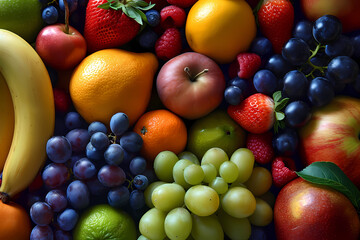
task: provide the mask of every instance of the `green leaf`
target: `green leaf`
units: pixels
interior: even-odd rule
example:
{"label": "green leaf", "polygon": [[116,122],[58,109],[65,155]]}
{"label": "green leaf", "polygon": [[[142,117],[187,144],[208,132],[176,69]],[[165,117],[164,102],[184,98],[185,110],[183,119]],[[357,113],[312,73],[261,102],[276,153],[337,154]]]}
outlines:
{"label": "green leaf", "polygon": [[139,13],[140,10],[137,9],[132,7],[127,7],[127,12],[128,12],[127,16],[133,19],[142,26],[143,22],[140,14]]}
{"label": "green leaf", "polygon": [[105,3],[104,3],[100,5],[98,5],[98,8],[107,9],[109,9],[111,4],[111,2],[107,2]]}
{"label": "green leaf", "polygon": [[124,4],[123,4],[118,1],[113,1],[110,6],[112,9],[117,10],[121,9]]}
{"label": "green leaf", "polygon": [[275,114],[276,120],[280,121],[284,119],[285,118],[285,114],[281,112],[275,112]]}
{"label": "green leaf", "polygon": [[335,163],[331,162],[314,162],[299,172],[296,172],[298,176],[312,183],[327,186],[332,188],[344,194],[350,200],[357,210],[359,210],[360,204],[360,192],[358,188],[354,184],[346,175]]}
{"label": "green leaf", "polygon": [[284,98],[279,101],[275,102],[275,111],[279,111],[285,107],[289,100],[289,98]]}
{"label": "green leaf", "polygon": [[281,96],[281,91],[277,91],[273,93],[273,99],[275,103],[279,101],[281,99],[282,95]]}

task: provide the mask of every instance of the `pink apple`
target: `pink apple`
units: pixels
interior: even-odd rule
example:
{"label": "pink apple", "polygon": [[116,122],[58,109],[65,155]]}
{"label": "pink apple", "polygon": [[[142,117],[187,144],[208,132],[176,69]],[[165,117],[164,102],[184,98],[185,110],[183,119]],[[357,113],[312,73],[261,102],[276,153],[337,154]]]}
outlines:
{"label": "pink apple", "polygon": [[276,199],[274,209],[274,222],[277,240],[317,240],[321,239],[332,240],[344,239],[349,240],[357,240],[360,236],[360,224],[356,209],[345,195],[328,187],[324,187],[307,182],[301,178],[297,178],[284,186],[279,193]]}
{"label": "pink apple", "polygon": [[333,162],[339,166],[344,172],[354,183],[358,187],[360,187],[360,142],[359,138],[360,134],[360,99],[343,96],[339,96],[327,105],[314,111],[312,118],[305,126],[301,128],[299,132],[301,153],[304,164],[307,165],[317,161],[328,161]]}
{"label": "pink apple", "polygon": [[225,79],[222,71],[217,63],[210,58],[202,54],[194,52],[186,52],[171,59],[162,66],[157,77],[156,84],[158,95],[165,107],[184,118],[189,119],[196,119],[206,115],[218,107],[222,100],[225,88]]}
{"label": "pink apple", "polygon": [[86,56],[86,42],[84,38],[79,31],[74,28],[70,26],[68,31],[66,33],[65,24],[55,24],[44,27],[39,33],[36,39],[36,44],[35,48],[37,52],[44,62],[47,65],[57,70],[68,70],[73,68],[79,64],[82,59]]}

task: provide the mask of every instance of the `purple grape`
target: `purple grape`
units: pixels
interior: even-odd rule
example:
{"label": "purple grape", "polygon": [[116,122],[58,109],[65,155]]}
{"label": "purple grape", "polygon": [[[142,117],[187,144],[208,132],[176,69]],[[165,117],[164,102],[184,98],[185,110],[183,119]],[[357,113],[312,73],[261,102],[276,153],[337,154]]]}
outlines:
{"label": "purple grape", "polygon": [[57,223],[60,228],[61,229],[65,231],[71,231],[75,226],[78,220],[79,216],[77,212],[73,209],[69,208],[67,208],[57,216]]}
{"label": "purple grape", "polygon": [[90,159],[95,161],[99,161],[103,160],[104,156],[104,151],[96,149],[91,143],[92,142],[89,142],[86,147],[86,156]]}
{"label": "purple grape", "polygon": [[308,97],[310,101],[313,106],[320,107],[325,105],[329,103],[335,96],[334,88],[329,80],[323,77],[317,77],[310,81],[308,92]]}
{"label": "purple grape", "polygon": [[42,226],[36,225],[32,230],[30,236],[30,240],[53,240],[54,238],[54,236],[53,231],[49,225]]}
{"label": "purple grape", "polygon": [[61,230],[61,229],[57,230],[56,230],[54,234],[55,238],[55,240],[71,240],[73,239],[72,236],[71,232]]}
{"label": "purple grape", "polygon": [[130,194],[129,201],[131,208],[135,210],[140,209],[145,206],[145,200],[144,193],[142,191],[135,189],[137,190],[133,190]]}
{"label": "purple grape", "polygon": [[134,175],[138,175],[143,173],[144,172],[146,168],[147,162],[144,158],[140,156],[136,156],[130,161],[129,168],[130,172]]}
{"label": "purple grape", "polygon": [[263,69],[256,72],[253,78],[253,83],[256,90],[260,93],[267,94],[265,95],[270,95],[274,93],[277,88],[277,82],[278,82],[277,78],[271,71],[266,69]]}
{"label": "purple grape", "polygon": [[122,147],[118,144],[114,143],[115,144],[112,144],[105,150],[104,155],[105,162],[111,165],[120,165],[122,162],[124,158],[124,151]]}
{"label": "purple grape", "polygon": [[145,190],[147,187],[149,183],[148,178],[144,175],[136,175],[133,180],[133,184],[137,189],[141,190]]}
{"label": "purple grape", "polygon": [[66,191],[68,201],[73,208],[81,210],[89,206],[90,200],[90,193],[88,188],[86,184],[79,180],[75,180],[69,184],[67,188],[67,193]]}
{"label": "purple grape", "polygon": [[87,145],[90,139],[90,136],[87,130],[86,129],[78,128],[70,131],[66,134],[66,138],[70,141],[72,147],[72,151],[76,153],[82,152],[85,151]]}
{"label": "purple grape", "polygon": [[74,130],[72,129],[82,128],[84,125],[84,120],[79,113],[75,112],[71,111],[73,112],[68,112],[65,116],[64,121],[65,119],[65,125],[68,130]]}
{"label": "purple grape", "polygon": [[88,127],[88,132],[91,137],[95,132],[101,132],[105,134],[107,134],[107,127],[102,123],[98,121],[95,121],[91,123],[90,124]]}
{"label": "purple grape", "polygon": [[56,163],[64,163],[68,160],[69,160],[72,154],[72,147],[68,139],[63,136],[53,136],[47,141],[46,148],[46,153],[50,160]]}
{"label": "purple grape", "polygon": [[235,86],[227,86],[224,92],[224,97],[227,103],[231,105],[237,105],[244,99],[244,95],[242,90],[239,87]]}
{"label": "purple grape", "polygon": [[54,212],[59,212],[65,209],[67,205],[67,200],[66,195],[63,191],[56,189],[55,189],[48,192],[45,197],[45,202],[51,207]]}
{"label": "purple grape", "polygon": [[282,54],[283,58],[292,64],[292,65],[299,66],[307,62],[307,61],[311,55],[311,53],[309,45],[303,40],[299,38],[290,38],[287,42],[282,49]]}
{"label": "purple grape", "polygon": [[116,187],[121,185],[125,182],[126,178],[126,175],[122,168],[118,167],[120,166],[112,165],[104,165],[98,172],[98,178],[99,180],[104,186],[109,187]]}
{"label": "purple grape", "polygon": [[141,149],[143,142],[143,141],[140,135],[135,132],[131,131],[128,131],[121,136],[120,140],[120,144],[123,149],[130,152],[134,153],[138,153]]}
{"label": "purple grape", "polygon": [[42,175],[42,179],[45,185],[51,188],[56,188],[61,186],[65,184],[65,183],[69,178],[69,173],[68,169],[65,164],[59,163],[49,163],[44,169]]}
{"label": "purple grape", "polygon": [[92,195],[96,196],[100,196],[106,194],[109,190],[109,188],[103,185],[96,176],[86,181],[86,185],[87,185],[89,190]]}
{"label": "purple grape", "polygon": [[92,145],[93,146],[98,150],[104,150],[109,146],[110,142],[110,141],[108,137],[105,133],[100,132],[96,132],[91,136],[90,141]]}
{"label": "purple grape", "polygon": [[40,226],[44,226],[49,225],[52,221],[53,215],[54,217],[53,211],[50,206],[45,202],[36,202],[31,206],[30,211],[30,216],[32,221],[36,224]]}
{"label": "purple grape", "polygon": [[270,57],[265,65],[265,69],[267,69],[274,73],[276,77],[281,78],[288,72],[294,69],[294,65],[293,67],[288,61],[287,62],[281,54],[274,54],[274,55]]}
{"label": "purple grape", "polygon": [[110,128],[111,130],[114,134],[119,136],[123,134],[128,130],[129,126],[129,121],[128,117],[125,113],[121,112],[118,112],[111,117],[110,122]]}
{"label": "purple grape", "polygon": [[129,189],[128,188],[124,186],[120,186],[112,189],[109,191],[107,196],[108,204],[114,207],[122,207],[126,205],[129,201],[130,195]]}
{"label": "purple grape", "polygon": [[301,71],[297,70],[292,70],[285,75],[283,79],[282,86],[283,84],[283,92],[286,97],[288,97],[293,100],[298,99],[300,99],[306,96],[306,94],[308,86],[308,80],[305,75]]}
{"label": "purple grape", "polygon": [[87,158],[82,158],[75,162],[75,163],[73,167],[73,173],[76,178],[81,179],[89,179],[96,175],[97,171],[97,170],[94,164]]}
{"label": "purple grape", "polygon": [[323,15],[314,22],[312,31],[313,35],[317,42],[324,44],[326,44],[335,40],[341,35],[342,31],[342,24],[338,18],[332,15]]}
{"label": "purple grape", "polygon": [[287,124],[291,127],[296,127],[296,128],[304,126],[310,119],[311,117],[311,109],[309,105],[305,102],[301,101],[296,101],[289,103],[285,108],[284,112],[285,116],[285,120]]}
{"label": "purple grape", "polygon": [[293,155],[296,151],[298,147],[299,138],[297,133],[295,129],[289,128],[285,128],[275,135],[274,140],[274,147],[278,154],[282,156],[286,156],[288,157]]}

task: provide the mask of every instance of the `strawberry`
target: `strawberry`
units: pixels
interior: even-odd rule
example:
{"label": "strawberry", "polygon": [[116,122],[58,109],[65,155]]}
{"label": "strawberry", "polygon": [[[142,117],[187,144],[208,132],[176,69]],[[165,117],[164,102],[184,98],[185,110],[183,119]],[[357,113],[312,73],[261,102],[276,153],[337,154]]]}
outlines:
{"label": "strawberry", "polygon": [[262,164],[266,164],[272,161],[274,157],[274,150],[272,145],[272,141],[273,133],[269,131],[262,134],[257,134],[249,133],[246,138],[246,148],[247,148],[252,151],[253,154],[256,162]]}
{"label": "strawberry", "polygon": [[291,158],[287,157],[276,157],[272,163],[271,171],[272,175],[273,181],[274,186],[281,188],[289,182],[297,177],[297,175],[295,171],[296,169],[295,161]]}
{"label": "strawberry", "polygon": [[284,113],[279,111],[287,104],[288,98],[284,98],[282,99],[280,91],[273,93],[273,98],[261,93],[256,93],[251,95],[237,105],[229,105],[227,111],[230,117],[236,121],[242,128],[251,133],[260,134],[269,131],[273,126],[275,131],[277,131],[279,127],[283,127],[283,120],[285,117]]}
{"label": "strawberry", "polygon": [[165,31],[158,39],[155,44],[155,52],[158,58],[165,61],[170,59],[180,54],[182,50],[182,42],[181,35],[180,31],[176,28],[169,28],[165,30]]}
{"label": "strawberry", "polygon": [[294,24],[294,8],[292,4],[289,0],[265,0],[260,2],[261,6],[257,12],[257,18],[261,33],[270,40],[271,44],[272,42],[274,52],[280,54],[283,46],[291,37]]}
{"label": "strawberry", "polygon": [[137,34],[146,18],[145,14],[142,11],[148,10],[154,6],[154,4],[149,4],[144,1],[138,0],[89,0],[86,10],[84,34],[87,44],[88,52],[92,52],[107,48],[111,48],[118,47],[132,40]]}
{"label": "strawberry", "polygon": [[190,7],[198,1],[196,0],[167,0],[168,3],[172,5],[175,5],[182,8],[186,8]]}
{"label": "strawberry", "polygon": [[237,55],[237,60],[239,68],[237,73],[238,77],[243,78],[252,78],[261,65],[261,60],[260,56],[254,53],[241,53]]}

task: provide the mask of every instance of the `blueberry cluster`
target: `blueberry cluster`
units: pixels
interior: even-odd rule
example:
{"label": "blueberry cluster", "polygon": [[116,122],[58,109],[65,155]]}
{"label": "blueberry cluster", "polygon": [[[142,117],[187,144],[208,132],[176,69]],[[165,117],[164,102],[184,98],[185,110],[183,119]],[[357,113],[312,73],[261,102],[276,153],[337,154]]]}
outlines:
{"label": "blueberry cluster", "polygon": [[139,153],[143,143],[141,136],[130,130],[127,114],[119,112],[113,115],[108,127],[103,123],[96,121],[87,125],[77,112],[68,112],[64,119],[67,132],[64,136],[56,135],[50,138],[47,143],[46,148],[48,159],[41,173],[43,186],[40,191],[32,192],[28,199],[31,219],[35,225],[32,236],[42,235],[49,232],[66,236],[71,236],[70,232],[75,226],[82,210],[93,204],[100,203],[106,203],[114,207],[126,210],[136,219],[141,216],[146,207],[145,202],[144,191],[150,182],[154,181],[155,173],[147,168],[147,162]]}

